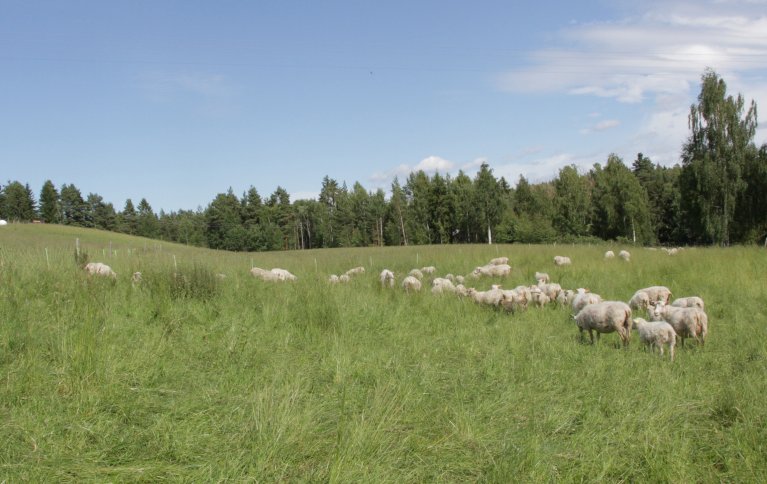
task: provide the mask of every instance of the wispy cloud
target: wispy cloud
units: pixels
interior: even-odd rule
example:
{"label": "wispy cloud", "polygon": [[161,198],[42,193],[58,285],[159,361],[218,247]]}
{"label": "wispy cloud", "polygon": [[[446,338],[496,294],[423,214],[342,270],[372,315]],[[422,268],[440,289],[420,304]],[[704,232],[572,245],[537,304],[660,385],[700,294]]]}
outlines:
{"label": "wispy cloud", "polygon": [[439,172],[443,174],[449,174],[456,164],[437,156],[432,155],[423,159],[415,165],[401,164],[390,170],[376,172],[369,177],[369,181],[376,187],[387,187],[397,176],[401,181],[409,176],[410,173],[419,171],[421,170],[428,174]]}
{"label": "wispy cloud", "polygon": [[201,73],[179,73],[159,72],[155,71],[141,74],[138,78],[138,86],[156,100],[168,100],[180,95],[191,95],[206,99],[215,98],[224,98],[230,96],[234,91],[225,76],[219,74]]}

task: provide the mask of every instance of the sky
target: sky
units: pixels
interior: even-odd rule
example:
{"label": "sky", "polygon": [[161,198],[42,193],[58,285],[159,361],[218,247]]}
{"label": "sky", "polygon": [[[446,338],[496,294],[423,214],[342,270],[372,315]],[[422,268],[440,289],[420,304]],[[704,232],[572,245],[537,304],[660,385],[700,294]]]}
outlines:
{"label": "sky", "polygon": [[[388,193],[395,175],[402,183],[412,170],[454,175],[460,170],[473,177],[483,161],[514,186],[521,174],[534,183],[554,179],[563,166],[574,164],[582,174],[614,152],[629,166],[639,152],[664,166],[676,164],[687,136],[690,105],[696,101],[704,68],[713,68],[727,83],[728,91],[767,107],[767,0],[514,2],[441,0],[255,1],[77,1],[0,0],[0,184],[15,180],[28,184],[38,196],[45,180],[76,185],[84,195],[97,193],[121,211],[127,199],[147,199],[155,212],[201,209],[230,188],[239,196],[253,185],[265,199],[280,185],[295,199],[317,197],[324,177]],[[760,125],[755,142],[767,143],[767,129]]]}

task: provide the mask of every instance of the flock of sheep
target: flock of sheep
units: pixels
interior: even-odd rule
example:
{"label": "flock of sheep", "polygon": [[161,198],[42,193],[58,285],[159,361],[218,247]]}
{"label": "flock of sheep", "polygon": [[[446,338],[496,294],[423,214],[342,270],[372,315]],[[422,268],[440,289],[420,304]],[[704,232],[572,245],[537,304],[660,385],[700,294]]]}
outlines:
{"label": "flock of sheep", "polygon": [[[563,289],[559,284],[551,282],[548,273],[535,272],[536,285],[519,285],[512,289],[502,289],[500,285],[492,285],[489,290],[482,291],[464,284],[468,281],[488,277],[505,277],[510,275],[511,268],[508,257],[499,257],[491,260],[485,265],[476,267],[468,276],[448,274],[443,277],[433,277],[437,269],[432,266],[413,269],[402,279],[401,286],[407,292],[417,292],[421,290],[425,275],[431,277],[431,291],[435,294],[450,293],[469,298],[479,304],[487,305],[513,312],[526,309],[530,306],[541,308],[549,304],[572,308],[575,321],[582,340],[587,330],[593,344],[595,331],[598,339],[601,333],[617,332],[624,347],[628,346],[632,328],[636,328],[641,341],[653,351],[658,347],[661,357],[667,345],[672,362],[677,338],[681,338],[682,346],[686,338],[694,338],[701,346],[705,343],[708,327],[708,318],[704,310],[704,302],[700,297],[692,296],[677,299],[670,303],[672,293],[666,286],[653,286],[637,290],[629,301],[604,301],[600,295],[590,292],[587,288]],[[253,267],[250,271],[251,275],[265,281],[296,281],[297,277],[285,269],[275,268],[269,270]],[[355,275],[364,274],[365,268],[360,266],[351,269],[340,275],[329,275],[328,282],[332,284],[348,283]],[[93,275],[116,277],[116,273],[107,265],[99,262],[90,262],[85,267],[86,272]],[[395,284],[395,273],[388,269],[383,269],[378,277],[383,288],[393,288]],[[553,263],[558,266],[571,265],[570,257],[556,256]],[[650,321],[642,318],[632,318],[632,311],[646,311]],[[630,253],[622,249],[617,256],[625,261],[630,261]],[[136,271],[131,278],[134,284],[141,282],[141,273]],[[603,258],[610,259],[615,257],[614,251],[607,251]],[[668,249],[667,254],[672,255],[679,249]]]}

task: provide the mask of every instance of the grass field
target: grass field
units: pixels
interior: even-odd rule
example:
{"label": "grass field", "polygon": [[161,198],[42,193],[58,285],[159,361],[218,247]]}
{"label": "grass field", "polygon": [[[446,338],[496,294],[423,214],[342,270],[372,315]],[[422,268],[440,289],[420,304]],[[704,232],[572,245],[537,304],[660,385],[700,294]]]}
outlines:
{"label": "grass field", "polygon": [[[441,246],[237,254],[204,250],[103,232],[57,226],[11,225],[0,228],[0,439],[0,482],[161,481],[477,482],[560,481],[657,482],[767,482],[767,252],[760,248],[686,249],[675,256],[633,247],[631,263],[601,260],[607,246]],[[498,254],[511,257],[512,276],[502,281],[485,279],[473,284],[482,290],[499,281],[507,287],[532,283],[534,271],[546,271],[565,288],[584,286],[608,299],[628,300],[637,288],[664,283],[678,296],[698,295],[706,299],[710,333],[703,349],[689,340],[674,363],[642,350],[635,332],[628,351],[617,348],[617,335],[604,335],[598,345],[581,344],[569,311],[553,307],[510,315],[455,297],[380,289],[376,275],[385,267],[400,275],[411,268],[435,264],[439,274],[464,274]],[[74,261],[75,238],[93,261],[109,263],[120,276],[115,280],[87,277]],[[265,283],[249,276],[250,266],[287,268],[300,278],[296,283]],[[330,286],[325,279],[360,264],[368,270],[347,285]],[[553,255],[570,255],[574,265],[556,269]],[[141,287],[132,287],[129,275],[138,269],[145,275]]]}

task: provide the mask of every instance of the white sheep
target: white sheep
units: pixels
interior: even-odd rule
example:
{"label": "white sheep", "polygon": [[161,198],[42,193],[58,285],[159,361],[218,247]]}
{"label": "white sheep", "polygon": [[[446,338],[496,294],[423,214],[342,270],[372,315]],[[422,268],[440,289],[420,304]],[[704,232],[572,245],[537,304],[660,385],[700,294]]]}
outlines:
{"label": "white sheep", "polygon": [[359,266],[348,270],[348,271],[344,274],[350,277],[359,274],[364,274],[365,272],[365,268],[361,266]]}
{"label": "white sheep", "polygon": [[142,282],[143,278],[142,273],[138,271],[137,271],[133,273],[131,277],[131,281],[134,286],[139,284]]}
{"label": "white sheep", "polygon": [[379,279],[382,287],[394,287],[395,282],[395,278],[394,274],[391,270],[385,269],[380,273]]}
{"label": "white sheep", "polygon": [[332,284],[338,284],[340,281],[339,276],[335,274],[331,274],[328,279],[328,282]]}
{"label": "white sheep", "polygon": [[684,297],[676,299],[671,303],[671,306],[678,307],[695,307],[704,310],[705,308],[704,302],[701,297],[693,296],[688,297]]}
{"label": "white sheep", "polygon": [[489,264],[484,266],[479,266],[474,269],[471,275],[475,279],[482,276],[495,277],[505,277],[511,274],[511,267],[507,264]]}
{"label": "white sheep", "polygon": [[604,259],[613,259],[615,256],[614,252],[611,250],[607,250],[604,255]]}
{"label": "white sheep", "polygon": [[529,301],[525,292],[521,292],[514,289],[510,290],[503,290],[500,304],[505,310],[514,312],[518,309],[526,309]]}
{"label": "white sheep", "polygon": [[454,283],[456,283],[456,278],[452,273],[448,273],[448,274],[444,276],[444,278],[449,280]]}
{"label": "white sheep", "polygon": [[548,283],[550,282],[550,278],[548,274],[546,273],[539,272],[535,272],[535,280],[540,283]]}
{"label": "white sheep", "polygon": [[509,257],[496,257],[498,258],[494,258],[489,261],[489,265],[508,265],[509,261]]}
{"label": "white sheep", "polygon": [[464,284],[465,280],[465,277],[461,275],[457,275],[456,277],[455,275],[455,282],[458,284]]}
{"label": "white sheep", "polygon": [[640,290],[635,293],[629,301],[630,307],[637,310],[642,309],[648,309],[650,306],[650,299],[649,295],[645,292]]}
{"label": "white sheep", "polygon": [[436,267],[432,266],[425,266],[427,267],[423,267],[419,270],[424,274],[434,274],[436,271]]}
{"label": "white sheep", "polygon": [[577,314],[585,307],[591,304],[597,304],[602,302],[602,297],[598,294],[592,293],[587,290],[583,288],[579,288],[577,293],[572,300],[572,307],[575,314]]}
{"label": "white sheep", "polygon": [[551,300],[547,294],[538,286],[532,286],[530,290],[532,304],[541,308],[548,304]]}
{"label": "white sheep", "polygon": [[664,286],[651,286],[646,288],[640,289],[636,292],[645,292],[649,299],[649,304],[653,305],[659,302],[662,302],[667,305],[669,300],[672,294],[668,288]]}
{"label": "white sheep", "polygon": [[402,286],[406,292],[417,292],[421,290],[421,281],[412,275],[409,275],[403,279]]}
{"label": "white sheep", "polygon": [[270,272],[274,274],[277,278],[277,280],[284,281],[293,281],[297,280],[297,277],[288,271],[284,269],[277,268],[273,268]]}
{"label": "white sheep", "polygon": [[650,309],[651,317],[655,320],[663,320],[669,323],[673,327],[677,334],[681,339],[681,345],[684,346],[685,338],[694,338],[702,347],[705,343],[705,339],[707,335],[707,327],[708,323],[707,314],[702,310],[694,307],[688,308],[675,307],[660,303]]}
{"label": "white sheep", "polygon": [[620,338],[624,347],[628,346],[630,338],[632,325],[631,314],[631,308],[625,303],[621,301],[607,301],[601,303],[586,305],[574,318],[579,329],[581,340],[583,339],[583,332],[588,329],[592,345],[594,342],[593,331],[597,331],[597,338],[603,333],[618,332]]}
{"label": "white sheep", "polygon": [[547,284],[539,281],[537,287],[546,294],[549,299],[553,301],[557,298],[562,289],[560,285],[556,283]]}
{"label": "white sheep", "polygon": [[251,275],[262,280],[267,281],[277,281],[279,280],[278,276],[274,273],[257,267],[253,267],[250,271]]}
{"label": "white sheep", "polygon": [[108,276],[111,277],[116,278],[117,274],[112,270],[110,266],[100,262],[90,262],[85,265],[84,270],[90,275]]}
{"label": "white sheep", "polygon": [[562,290],[557,296],[556,301],[559,306],[570,306],[577,293],[576,291],[567,289],[569,290]]}
{"label": "white sheep", "polygon": [[627,262],[630,261],[630,254],[629,252],[625,250],[621,250],[618,255],[621,259]]}
{"label": "white sheep", "polygon": [[414,268],[408,274],[408,276],[414,277],[418,279],[419,280],[423,279],[423,274],[421,270]]}
{"label": "white sheep", "polygon": [[455,287],[455,291],[457,295],[464,296],[468,296],[468,289],[462,284],[457,284]]}
{"label": "white sheep", "polygon": [[554,259],[554,264],[558,266],[571,265],[571,261],[569,257],[563,256],[555,256]]}
{"label": "white sheep", "polygon": [[499,306],[504,293],[499,287],[495,286],[487,291],[478,291],[474,288],[469,288],[467,292],[470,297],[476,302],[480,304],[485,304],[493,306]]}
{"label": "white sheep", "polygon": [[343,275],[339,276],[339,283],[345,284],[350,282],[351,278],[348,274],[341,274]]}
{"label": "white sheep", "polygon": [[674,349],[676,342],[676,333],[673,327],[668,323],[664,321],[660,321],[648,322],[641,318],[634,318],[633,323],[634,327],[637,329],[641,342],[650,347],[651,351],[654,352],[654,348],[657,347],[661,356],[664,354],[663,344],[668,345],[671,361],[674,361]]}
{"label": "white sheep", "polygon": [[432,288],[431,290],[433,294],[439,294],[445,292],[452,293],[456,293],[456,288],[450,280],[446,278],[435,278],[432,282]]}

